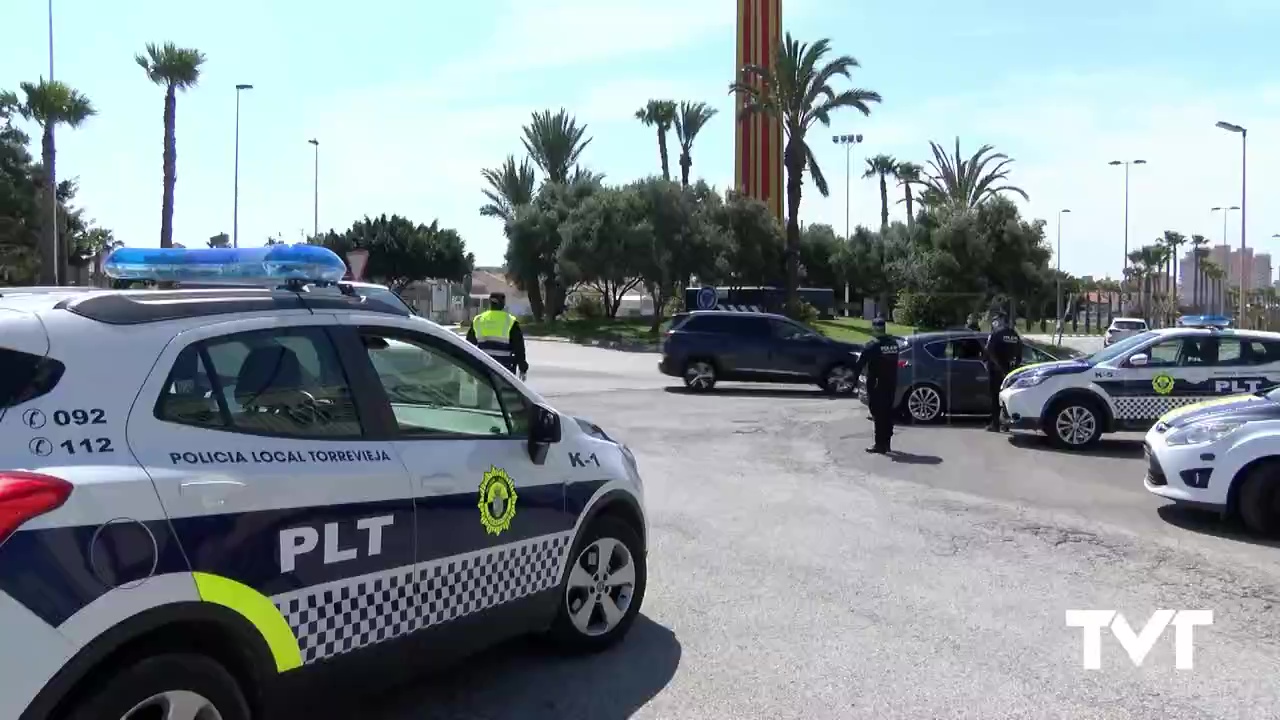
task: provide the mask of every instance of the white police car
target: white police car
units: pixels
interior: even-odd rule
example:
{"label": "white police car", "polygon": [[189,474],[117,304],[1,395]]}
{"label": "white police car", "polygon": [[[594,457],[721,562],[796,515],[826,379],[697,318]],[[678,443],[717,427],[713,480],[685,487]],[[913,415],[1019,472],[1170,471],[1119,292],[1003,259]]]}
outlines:
{"label": "white police car", "polygon": [[1256,391],[1280,383],[1280,333],[1229,330],[1214,326],[1188,326],[1150,331],[1122,340],[1092,355],[1071,360],[1027,366],[1008,375],[999,396],[1005,426],[1015,430],[1043,430],[1056,445],[1074,450],[1094,444],[1104,432],[1149,430],[1160,417],[1171,410],[1212,398]]}
{"label": "white police car", "polygon": [[[105,265],[114,275],[165,280],[254,275],[290,280],[287,288],[0,293],[0,718],[241,720],[266,716],[290,684],[348,660],[382,658],[382,650],[409,649],[408,663],[424,667],[511,635],[544,632],[570,649],[595,650],[621,639],[636,618],[645,592],[647,530],[639,474],[631,451],[585,420],[562,415],[492,360],[443,328],[351,290],[329,291],[303,282],[340,278],[343,261],[320,247],[280,246],[250,250],[116,250]],[[379,368],[372,358],[393,343],[423,356],[414,367]]]}
{"label": "white police car", "polygon": [[1144,485],[1152,493],[1187,506],[1213,511],[1225,517],[1238,516],[1251,531],[1272,536],[1280,530],[1280,389],[1207,401],[1175,410],[1163,416],[1145,437],[1145,451],[1148,465]]}

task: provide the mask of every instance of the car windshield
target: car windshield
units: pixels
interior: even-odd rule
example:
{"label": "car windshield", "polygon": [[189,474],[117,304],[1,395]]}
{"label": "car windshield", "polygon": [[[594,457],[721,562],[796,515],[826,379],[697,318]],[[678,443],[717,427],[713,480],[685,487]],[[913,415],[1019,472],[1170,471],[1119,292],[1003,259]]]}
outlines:
{"label": "car windshield", "polygon": [[1148,331],[1127,338],[1088,356],[1086,361],[1094,365],[1112,360],[1157,337],[1156,333]]}
{"label": "car windshield", "polygon": [[387,288],[377,287],[358,287],[356,292],[365,297],[391,306],[402,310],[411,315],[417,314],[399,295]]}

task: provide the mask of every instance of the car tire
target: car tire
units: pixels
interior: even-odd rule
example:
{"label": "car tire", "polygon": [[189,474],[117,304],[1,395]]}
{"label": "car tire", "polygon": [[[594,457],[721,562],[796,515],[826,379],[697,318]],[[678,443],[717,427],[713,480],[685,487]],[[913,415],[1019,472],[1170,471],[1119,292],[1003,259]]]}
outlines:
{"label": "car tire", "polygon": [[858,378],[854,376],[852,367],[843,363],[836,363],[826,370],[819,385],[826,394],[837,396],[846,396],[854,394],[856,390]]}
{"label": "car tire", "polygon": [[1045,417],[1044,429],[1050,440],[1057,447],[1068,450],[1079,450],[1089,448],[1096,444],[1103,434],[1104,418],[1097,401],[1082,397],[1068,397],[1054,403]]}
{"label": "car tire", "polygon": [[685,387],[692,392],[707,392],[714,388],[718,378],[715,365],[711,360],[697,359],[691,359],[685,363],[682,373],[682,377]]}
{"label": "car tire", "polygon": [[1280,533],[1280,464],[1272,462],[1264,462],[1252,467],[1244,477],[1237,499],[1238,514],[1246,528],[1252,533],[1262,536],[1273,537]]}
{"label": "car tire", "polygon": [[[166,653],[149,657],[105,678],[100,687],[80,701],[71,712],[64,716],[68,720],[147,720],[158,717],[173,717],[194,720],[207,717],[219,717],[223,720],[251,720],[251,712],[242,691],[234,678],[221,664],[203,655],[184,653]],[[184,714],[169,712],[176,705],[190,709]],[[201,711],[202,707],[210,708],[215,712]]]}
{"label": "car tire", "polygon": [[[560,589],[556,615],[548,636],[556,646],[567,652],[588,653],[601,651],[617,643],[626,635],[639,613],[646,587],[647,567],[642,541],[630,524],[610,516],[602,516],[593,521],[572,550]],[[601,557],[607,561],[601,566]]]}
{"label": "car tire", "polygon": [[[945,413],[945,402],[940,391],[934,386],[926,384],[912,385],[903,396],[901,403],[902,415],[905,421],[913,423],[927,424],[939,421]],[[913,398],[916,404],[917,410],[912,410]]]}

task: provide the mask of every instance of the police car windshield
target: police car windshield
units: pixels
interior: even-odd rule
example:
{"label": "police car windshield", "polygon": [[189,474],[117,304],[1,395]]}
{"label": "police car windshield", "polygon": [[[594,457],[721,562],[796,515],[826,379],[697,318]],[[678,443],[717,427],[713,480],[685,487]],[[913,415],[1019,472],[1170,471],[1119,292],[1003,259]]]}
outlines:
{"label": "police car windshield", "polygon": [[1085,359],[1090,365],[1094,365],[1112,360],[1157,337],[1156,333],[1148,331],[1127,338],[1090,355]]}

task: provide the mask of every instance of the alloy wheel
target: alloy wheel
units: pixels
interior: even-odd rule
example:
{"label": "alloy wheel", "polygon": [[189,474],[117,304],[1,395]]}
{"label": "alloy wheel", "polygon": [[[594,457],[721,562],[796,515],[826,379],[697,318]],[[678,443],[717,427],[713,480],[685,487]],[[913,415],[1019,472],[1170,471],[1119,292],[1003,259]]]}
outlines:
{"label": "alloy wheel", "polygon": [[626,617],[634,595],[636,582],[636,570],[631,553],[624,542],[603,536],[584,548],[575,561],[569,575],[565,599],[570,619],[576,629],[584,635],[595,637],[609,633]]}
{"label": "alloy wheel", "polygon": [[827,375],[827,386],[833,393],[840,394],[847,394],[852,392],[856,386],[856,381],[851,368],[843,365],[838,365],[830,370]]}
{"label": "alloy wheel", "polygon": [[699,390],[703,390],[710,389],[715,381],[715,371],[709,362],[702,361],[697,361],[689,364],[685,371],[684,379],[687,386],[692,389]]}
{"label": "alloy wheel", "polygon": [[148,698],[135,706],[123,715],[121,720],[222,720],[222,716],[212,702],[198,693],[185,690],[176,690],[160,693]]}
{"label": "alloy wheel", "polygon": [[934,388],[927,386],[915,387],[910,393],[907,402],[908,413],[914,420],[928,422],[937,418],[941,412],[942,403],[940,395]]}
{"label": "alloy wheel", "polygon": [[1083,445],[1089,442],[1095,435],[1097,428],[1097,417],[1089,408],[1078,405],[1070,405],[1059,412],[1055,421],[1055,430],[1059,438],[1066,444],[1076,446]]}

